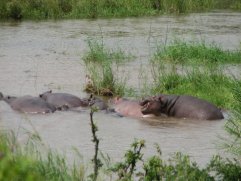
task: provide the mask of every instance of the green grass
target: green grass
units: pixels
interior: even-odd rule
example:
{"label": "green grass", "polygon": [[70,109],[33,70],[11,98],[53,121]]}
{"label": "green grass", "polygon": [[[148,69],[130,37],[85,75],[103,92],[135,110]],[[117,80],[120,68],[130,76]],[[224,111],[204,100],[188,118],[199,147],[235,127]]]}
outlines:
{"label": "green grass", "polygon": [[214,68],[207,67],[203,67],[202,70],[197,68],[192,68],[184,74],[177,73],[175,70],[175,65],[171,71],[166,70],[165,66],[158,64],[153,64],[153,74],[154,84],[151,90],[151,95],[159,94],[160,93],[173,94],[184,95],[182,94],[195,96],[206,100],[211,102],[221,108],[228,109],[232,110],[233,108],[234,96],[233,98],[232,90],[235,86],[237,82],[241,82],[240,80],[236,80],[227,76],[223,74],[221,70],[218,70]]}
{"label": "green grass", "polygon": [[[81,18],[118,17],[143,16],[150,16],[170,13],[175,14],[181,14],[185,13],[205,11],[213,9],[222,8],[228,8],[240,10],[241,8],[241,4],[239,0],[234,0],[230,3],[226,0],[222,0],[222,3],[218,0],[150,0],[92,0],[0,0],[0,19],[7,19],[11,18],[16,19],[52,19],[75,18]],[[224,4],[221,7],[220,4]]]}
{"label": "green grass", "polygon": [[228,63],[241,63],[241,50],[232,51],[224,50],[218,46],[214,44],[207,44],[204,42],[185,42],[177,40],[171,44],[165,47],[159,46],[154,56],[154,60],[157,61],[165,61],[170,63],[179,64],[190,64],[197,65],[204,64],[204,65],[212,63],[217,63],[221,64]]}
{"label": "green grass", "polygon": [[[26,181],[59,180],[84,180],[84,172],[82,167],[74,165],[70,169],[69,166],[66,162],[64,157],[50,150],[46,152],[46,154],[42,151],[37,150],[39,145],[34,144],[21,145],[16,141],[16,137],[12,134],[7,134],[1,133],[0,136],[0,180],[21,180]],[[30,142],[34,141],[33,136]]]}
{"label": "green grass", "polygon": [[85,91],[93,93],[99,95],[111,96],[116,95],[124,95],[126,90],[126,75],[118,75],[118,70],[119,66],[129,60],[133,57],[130,55],[126,55],[123,51],[119,50],[110,50],[105,47],[103,43],[96,40],[88,40],[89,50],[83,57],[85,64],[88,76],[90,77],[91,83],[86,85]]}

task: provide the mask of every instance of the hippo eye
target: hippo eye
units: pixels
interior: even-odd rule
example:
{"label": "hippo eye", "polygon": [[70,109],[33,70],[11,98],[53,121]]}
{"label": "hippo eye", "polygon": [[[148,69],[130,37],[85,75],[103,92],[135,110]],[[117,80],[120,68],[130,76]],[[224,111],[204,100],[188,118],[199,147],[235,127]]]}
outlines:
{"label": "hippo eye", "polygon": [[44,95],[40,94],[39,97],[42,97]]}
{"label": "hippo eye", "polygon": [[10,99],[10,96],[7,96],[7,99]]}

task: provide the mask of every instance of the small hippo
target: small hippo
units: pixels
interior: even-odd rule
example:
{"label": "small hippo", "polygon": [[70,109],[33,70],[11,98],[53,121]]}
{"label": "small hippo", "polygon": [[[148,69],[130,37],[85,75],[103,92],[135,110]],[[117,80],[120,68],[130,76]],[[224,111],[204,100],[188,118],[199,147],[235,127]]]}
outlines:
{"label": "small hippo", "polygon": [[52,93],[52,91],[51,90],[39,95],[39,97],[46,101],[47,102],[53,105],[57,108],[62,108],[66,109],[74,107],[86,107],[90,104],[89,103],[88,101],[83,99],[83,100],[76,96],[71,94],[65,93]]}
{"label": "small hippo", "polygon": [[152,114],[156,115],[165,114],[165,115],[174,117],[179,118],[188,118],[204,120],[215,120],[222,119],[224,118],[222,113],[219,108],[205,100],[200,99],[192,96],[186,95],[168,95],[160,94],[162,95],[152,97],[141,102],[140,105],[142,106],[141,111],[144,114]]}
{"label": "small hippo", "polygon": [[91,94],[88,100],[90,106],[96,107],[98,110],[107,110],[108,106],[106,102],[100,98],[93,96],[93,94]]}
{"label": "small hippo", "polygon": [[9,96],[4,97],[2,93],[0,93],[0,101],[1,99],[3,100],[10,105],[12,109],[18,111],[26,113],[51,113],[56,111],[56,107],[50,104],[38,97],[28,96],[17,97]]}
{"label": "small hippo", "polygon": [[114,112],[115,112],[122,116],[126,116],[135,118],[148,117],[147,115],[142,114],[141,110],[141,106],[139,102],[140,101],[134,100],[129,100],[125,98],[117,97],[116,97],[111,100],[111,101],[113,104],[113,108]]}

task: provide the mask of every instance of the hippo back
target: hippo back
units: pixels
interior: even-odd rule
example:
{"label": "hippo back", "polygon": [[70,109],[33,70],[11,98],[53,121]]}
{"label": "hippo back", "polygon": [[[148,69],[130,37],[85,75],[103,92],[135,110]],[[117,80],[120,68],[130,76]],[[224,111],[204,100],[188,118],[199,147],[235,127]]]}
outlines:
{"label": "hippo back", "polygon": [[181,95],[183,96],[179,96],[177,100],[175,101],[175,105],[172,107],[170,112],[170,116],[181,117],[192,118],[197,119],[210,120],[223,119],[223,115],[219,108],[216,107],[216,106],[209,102],[205,100],[199,99],[198,98],[186,95]]}
{"label": "hippo back", "polygon": [[77,107],[82,106],[84,107],[88,106],[88,102],[82,100],[78,97],[67,93],[47,93],[49,94],[45,95],[45,100],[49,103],[57,107],[60,107],[65,105],[69,107]]}
{"label": "hippo back", "polygon": [[24,97],[20,97],[16,98],[10,102],[9,103],[11,107],[15,110],[27,113],[48,113],[56,111],[56,108],[52,105],[46,102],[40,98],[38,97],[26,96],[22,96]]}
{"label": "hippo back", "polygon": [[143,117],[143,115],[141,111],[141,106],[140,106],[138,101],[132,100],[123,99],[118,101],[114,104],[114,111],[123,116],[136,117],[134,118]]}

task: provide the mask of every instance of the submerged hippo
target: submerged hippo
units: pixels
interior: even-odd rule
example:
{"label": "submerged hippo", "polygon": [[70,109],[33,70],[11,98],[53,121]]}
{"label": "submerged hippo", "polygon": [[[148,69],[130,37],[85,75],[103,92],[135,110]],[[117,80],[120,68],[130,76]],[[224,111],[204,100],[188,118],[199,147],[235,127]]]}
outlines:
{"label": "submerged hippo", "polygon": [[39,97],[46,101],[47,102],[53,105],[57,108],[61,108],[59,107],[66,109],[74,107],[86,107],[90,104],[89,103],[88,101],[83,99],[83,100],[76,96],[71,94],[65,93],[52,93],[52,91],[51,90],[39,95]]}
{"label": "submerged hippo", "polygon": [[139,102],[140,101],[134,100],[129,100],[125,98],[116,97],[111,100],[111,101],[113,104],[113,111],[117,113],[122,116],[126,116],[136,118],[147,117],[150,115],[146,116],[141,112],[141,106]]}
{"label": "submerged hippo", "polygon": [[56,111],[56,107],[48,103],[42,99],[38,97],[28,96],[17,97],[9,96],[4,97],[2,93],[0,93],[0,101],[1,99],[3,100],[9,104],[14,110],[26,113],[51,113]]}
{"label": "submerged hippo", "polygon": [[179,118],[188,118],[206,120],[215,120],[222,119],[224,118],[222,113],[219,108],[212,104],[207,101],[192,96],[184,95],[168,95],[160,94],[162,95],[152,97],[141,102],[140,105],[142,106],[141,111],[144,114],[152,114],[156,115],[165,114],[165,115],[174,117]]}
{"label": "submerged hippo", "polygon": [[90,106],[92,106],[98,108],[98,110],[106,110],[108,107],[107,103],[103,100],[100,98],[93,96],[93,94],[91,94],[88,100]]}

